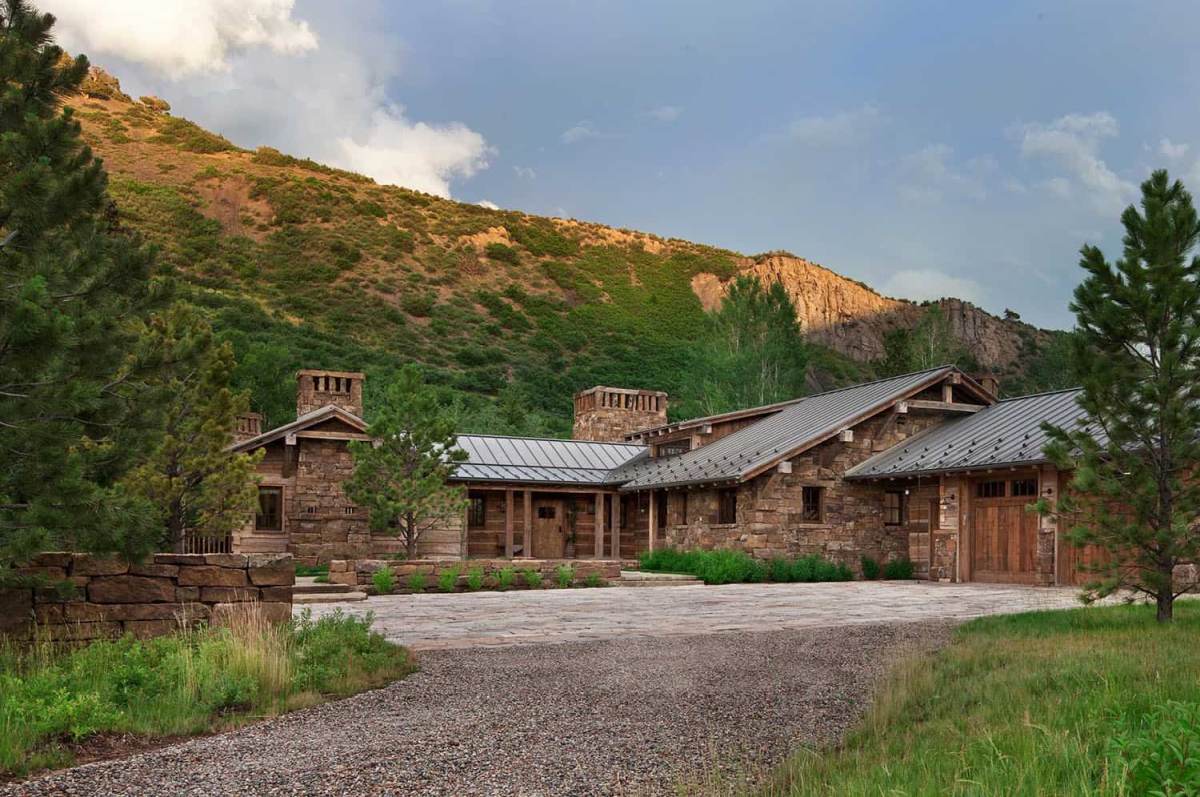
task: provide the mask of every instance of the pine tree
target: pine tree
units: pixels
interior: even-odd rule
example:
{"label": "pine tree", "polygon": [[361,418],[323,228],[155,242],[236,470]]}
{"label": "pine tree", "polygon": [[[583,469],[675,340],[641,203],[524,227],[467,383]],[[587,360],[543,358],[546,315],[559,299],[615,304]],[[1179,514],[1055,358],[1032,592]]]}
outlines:
{"label": "pine tree", "polygon": [[142,375],[127,359],[134,327],[156,298],[150,278],[151,256],[146,249],[114,227],[103,168],[80,139],[80,128],[68,109],[60,109],[60,97],[75,90],[88,71],[86,58],[68,59],[50,39],[53,17],[38,13],[22,0],[5,0],[0,7],[0,458],[0,566],[48,548],[120,551],[130,555],[145,553],[153,543],[153,516],[146,505],[121,489],[114,478],[126,468],[130,449],[117,444],[121,435],[141,422],[125,390]]}
{"label": "pine tree", "polygon": [[435,391],[425,383],[418,369],[409,364],[384,389],[382,401],[368,429],[372,442],[351,441],[350,448],[355,460],[354,473],[342,486],[346,494],[355,504],[368,508],[373,531],[398,533],[405,544],[407,556],[415,559],[419,539],[426,530],[460,516],[466,505],[460,489],[446,484],[456,465],[466,459],[466,453],[457,447],[453,418],[442,406]]}
{"label": "pine tree", "polygon": [[182,553],[188,536],[223,538],[252,515],[256,501],[255,467],[264,451],[238,455],[227,450],[233,440],[238,415],[249,410],[249,395],[232,391],[229,384],[235,365],[231,343],[215,344],[212,327],[191,307],[180,303],[150,320],[142,340],[140,356],[144,361],[161,363],[162,370],[142,397],[161,409],[153,453],[127,477],[130,492],[147,497],[160,515],[165,532],[160,547]]}
{"label": "pine tree", "polygon": [[1111,561],[1094,567],[1094,577],[1085,587],[1084,598],[1095,599],[1126,587],[1154,598],[1160,622],[1172,619],[1174,599],[1189,587],[1173,582],[1175,564],[1196,561],[1200,545],[1195,519],[1200,511],[1200,330],[1200,259],[1192,254],[1200,237],[1200,223],[1189,192],[1158,170],[1142,186],[1141,212],[1131,205],[1120,217],[1125,228],[1122,259],[1110,264],[1098,248],[1088,245],[1081,249],[1081,266],[1088,274],[1075,291],[1071,307],[1078,321],[1072,340],[1072,358],[1083,387],[1079,403],[1092,423],[1089,427],[1068,429],[1046,425],[1052,441],[1045,450],[1058,467],[1075,473],[1055,509],[1060,517],[1078,521],[1069,533],[1073,543],[1106,549]]}

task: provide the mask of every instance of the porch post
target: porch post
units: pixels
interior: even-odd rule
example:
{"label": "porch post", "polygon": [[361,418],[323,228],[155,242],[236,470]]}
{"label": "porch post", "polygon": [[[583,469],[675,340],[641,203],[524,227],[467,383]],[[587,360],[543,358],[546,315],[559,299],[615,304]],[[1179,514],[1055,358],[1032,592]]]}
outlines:
{"label": "porch post", "polygon": [[505,557],[509,559],[513,559],[514,539],[514,491],[508,488],[505,492],[506,500],[505,523]]}
{"label": "porch post", "polygon": [[595,514],[594,518],[595,536],[594,550],[596,559],[602,559],[604,555],[604,538],[605,524],[604,507],[605,495],[602,491],[595,494]]}
{"label": "porch post", "polygon": [[523,513],[523,556],[527,558],[532,558],[533,554],[532,549],[532,494],[530,489],[524,490]]}
{"label": "porch post", "polygon": [[657,490],[651,490],[649,493],[649,514],[648,537],[648,550],[653,551],[656,545],[657,527]]}
{"label": "porch post", "polygon": [[612,495],[611,528],[611,559],[620,559],[620,536],[621,504],[622,496],[619,492]]}

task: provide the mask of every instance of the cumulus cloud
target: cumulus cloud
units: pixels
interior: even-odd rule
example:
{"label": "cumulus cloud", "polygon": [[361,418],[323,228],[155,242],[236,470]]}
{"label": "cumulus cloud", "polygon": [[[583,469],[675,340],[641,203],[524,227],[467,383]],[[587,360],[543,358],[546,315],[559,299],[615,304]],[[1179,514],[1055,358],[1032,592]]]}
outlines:
{"label": "cumulus cloud", "polygon": [[910,269],[893,272],[879,289],[885,295],[917,301],[935,300],[946,297],[953,297],[979,304],[983,293],[980,285],[975,281],[930,269]]}
{"label": "cumulus cloud", "polygon": [[536,179],[536,171],[531,167],[526,167],[518,165],[514,165],[513,168],[514,173],[517,177],[528,180]]}
{"label": "cumulus cloud", "polygon": [[596,131],[591,121],[587,120],[583,120],[573,125],[564,131],[560,136],[560,140],[566,144],[572,144],[591,139],[600,137],[600,133]]}
{"label": "cumulus cloud", "polygon": [[1182,158],[1187,154],[1189,147],[1186,143],[1175,143],[1165,137],[1160,140],[1158,147],[1159,154],[1168,159],[1174,161]]}
{"label": "cumulus cloud", "polygon": [[[1108,112],[1098,112],[1090,114],[1068,114],[1048,123],[1026,124],[1017,129],[1020,142],[1020,152],[1024,157],[1045,159],[1068,173],[1053,179],[1060,181],[1067,181],[1072,192],[1075,187],[1083,188],[1098,211],[1106,213],[1113,212],[1129,202],[1136,195],[1137,189],[1133,183],[1118,176],[1099,156],[1101,144],[1106,139],[1116,137],[1120,131],[1117,120]],[[1056,190],[1062,190],[1059,182]]]}
{"label": "cumulus cloud", "polygon": [[987,182],[999,169],[994,158],[987,156],[969,159],[963,163],[958,163],[950,146],[943,144],[932,144],[904,157],[900,163],[900,195],[908,200],[937,202],[947,197],[963,196],[979,201],[987,198]]}
{"label": "cumulus cloud", "polygon": [[840,111],[827,116],[811,116],[799,118],[791,122],[786,133],[787,137],[799,143],[812,146],[825,147],[860,143],[871,136],[882,124],[883,116],[875,106],[867,104],[857,109]]}
{"label": "cumulus cloud", "polygon": [[661,123],[670,123],[676,121],[681,116],[683,109],[677,106],[669,105],[661,105],[646,112],[647,116]]}
{"label": "cumulus cloud", "polygon": [[[458,122],[434,123],[411,119],[403,106],[390,97],[386,87],[400,74],[399,43],[376,32],[371,21],[355,17],[341,7],[316,9],[328,15],[321,21],[294,19],[290,0],[189,0],[185,3],[115,0],[101,10],[93,3],[72,0],[55,8],[65,29],[77,31],[128,29],[138,39],[89,32],[88,54],[106,66],[115,60],[117,74],[170,99],[175,110],[247,147],[269,144],[287,152],[366,174],[376,180],[449,197],[453,181],[466,179],[486,168],[494,152],[481,134]],[[215,37],[221,43],[205,57],[187,54],[183,61],[172,61],[169,53],[180,46],[180,31],[190,28],[203,41]]]}
{"label": "cumulus cloud", "polygon": [[56,0],[52,9],[60,21],[55,30],[56,36],[69,51],[116,53],[129,60],[153,67],[173,77],[228,70],[230,55],[252,48],[265,47],[280,53],[293,54],[315,49],[319,41],[307,22],[293,18],[294,0],[188,0],[182,3],[159,0],[106,0],[102,7],[93,0]]}

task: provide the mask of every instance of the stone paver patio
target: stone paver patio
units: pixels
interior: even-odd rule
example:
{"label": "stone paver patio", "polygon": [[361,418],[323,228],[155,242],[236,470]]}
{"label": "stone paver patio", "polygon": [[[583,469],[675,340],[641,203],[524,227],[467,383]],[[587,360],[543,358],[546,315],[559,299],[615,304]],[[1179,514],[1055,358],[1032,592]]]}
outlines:
{"label": "stone paver patio", "polygon": [[846,582],[813,584],[740,584],[720,586],[613,588],[379,596],[354,604],[319,604],[311,607],[316,617],[339,608],[353,614],[375,613],[375,627],[393,640],[417,650],[544,644],[644,637],[674,637],[742,631],[786,630],[844,625],[969,619],[981,615],[1078,606],[1078,589],[975,584],[946,584],[923,582]]}

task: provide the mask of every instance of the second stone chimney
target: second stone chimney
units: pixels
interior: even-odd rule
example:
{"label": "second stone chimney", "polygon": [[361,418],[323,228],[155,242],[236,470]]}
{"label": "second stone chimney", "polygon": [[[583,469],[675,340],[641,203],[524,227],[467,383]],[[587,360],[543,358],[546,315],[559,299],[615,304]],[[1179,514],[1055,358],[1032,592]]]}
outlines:
{"label": "second stone chimney", "polygon": [[335,405],[359,417],[363,417],[362,388],[365,375],[360,372],[352,372],[307,369],[297,372],[297,417],[329,405]]}
{"label": "second stone chimney", "polygon": [[237,415],[234,433],[234,442],[239,443],[258,436],[262,431],[262,414],[255,412],[249,412]]}
{"label": "second stone chimney", "polygon": [[606,442],[624,442],[627,434],[667,424],[667,393],[659,391],[636,390],[598,386],[576,393],[574,397],[574,412],[573,439]]}

